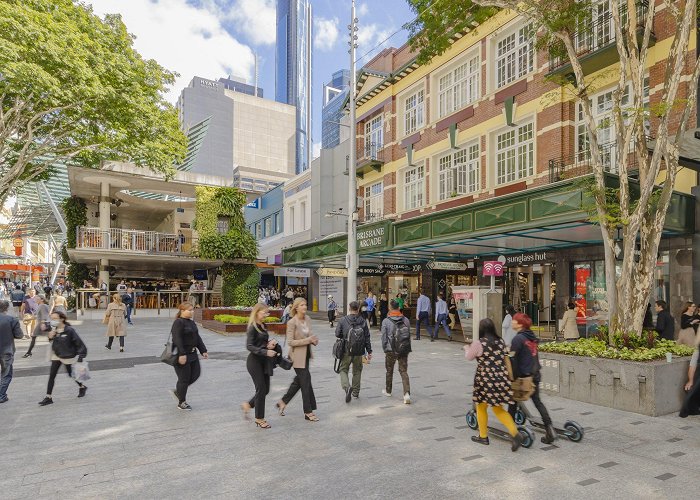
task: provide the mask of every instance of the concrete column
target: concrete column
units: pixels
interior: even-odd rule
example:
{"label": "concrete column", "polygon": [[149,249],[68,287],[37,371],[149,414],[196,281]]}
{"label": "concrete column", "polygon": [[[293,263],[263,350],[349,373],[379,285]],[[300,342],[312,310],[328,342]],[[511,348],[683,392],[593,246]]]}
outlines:
{"label": "concrete column", "polygon": [[[110,210],[111,206],[110,197],[110,185],[106,182],[102,182],[100,186],[99,211],[99,227],[103,232],[102,239],[103,237],[102,244],[104,249],[108,249],[111,248],[109,233],[110,227]],[[99,272],[99,279],[103,281],[109,288],[109,272],[106,270],[109,264],[109,260],[105,258],[100,259]]]}
{"label": "concrete column", "polygon": [[692,296],[697,297],[700,293],[700,186],[696,186],[692,188],[692,193],[695,197],[695,232],[692,238]]}
{"label": "concrete column", "polygon": [[109,289],[109,273],[107,269],[109,265],[109,260],[105,258],[101,258],[99,265],[99,278],[102,282],[106,283]]}

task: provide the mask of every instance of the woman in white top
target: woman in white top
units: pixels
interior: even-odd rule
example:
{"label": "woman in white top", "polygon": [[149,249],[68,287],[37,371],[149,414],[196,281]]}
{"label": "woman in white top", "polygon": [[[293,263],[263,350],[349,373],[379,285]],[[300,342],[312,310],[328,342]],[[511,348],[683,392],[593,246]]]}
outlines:
{"label": "woman in white top", "polygon": [[575,340],[579,338],[579,334],[576,317],[575,304],[572,302],[570,302],[567,309],[562,318],[562,322],[561,329],[563,333],[565,340]]}
{"label": "woman in white top", "polygon": [[516,333],[512,326],[512,316],[516,313],[515,309],[512,305],[508,305],[505,309],[506,313],[502,323],[502,338],[508,348],[510,348],[511,343],[516,335]]}

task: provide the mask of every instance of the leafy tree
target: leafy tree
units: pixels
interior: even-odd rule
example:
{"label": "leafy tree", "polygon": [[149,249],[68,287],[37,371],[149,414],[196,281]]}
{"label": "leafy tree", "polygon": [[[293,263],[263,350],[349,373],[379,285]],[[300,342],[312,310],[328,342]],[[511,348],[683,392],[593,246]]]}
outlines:
{"label": "leafy tree", "polygon": [[159,66],[155,61],[143,59],[133,48],[133,38],[128,32],[119,15],[107,15],[103,20],[93,14],[91,8],[80,2],[68,0],[0,0],[0,205],[18,184],[42,177],[53,163],[66,162],[94,168],[102,159],[129,161],[167,174],[171,171],[173,163],[182,159],[186,150],[186,138],[180,130],[176,110],[164,98],[164,93],[174,82],[175,74]]}
{"label": "leafy tree", "polygon": [[[483,7],[513,10],[532,21],[539,43],[571,64],[571,77],[559,83],[570,89],[582,108],[589,142],[593,179],[591,193],[595,202],[595,220],[600,226],[605,254],[607,293],[610,310],[611,333],[632,330],[641,332],[646,305],[651,292],[659,244],[679,167],[679,148],[696,103],[696,91],[700,74],[700,60],[689,48],[689,40],[695,36],[696,3],[690,0],[650,2],[647,10],[636,8],[641,3],[630,0],[609,0],[611,26],[620,62],[614,70],[617,77],[613,91],[612,120],[615,129],[613,162],[619,174],[619,185],[612,194],[606,179],[606,161],[597,136],[598,125],[593,114],[591,96],[597,90],[595,76],[585,74],[577,40],[596,39],[592,1],[568,0],[475,0],[472,8],[478,13]],[[421,47],[421,58],[427,60],[445,51],[449,45],[442,42],[424,43],[423,40],[441,39],[462,22],[470,4],[461,0],[441,0],[437,6],[421,15],[412,28],[416,34],[413,42]],[[663,29],[673,31],[663,44],[668,45],[663,82],[655,84],[661,97],[649,107],[645,106],[644,85],[655,17],[666,16]],[[621,274],[616,276],[616,232],[622,231]],[[428,1],[408,0],[418,11]],[[648,134],[655,136],[653,150],[649,147]],[[629,173],[637,169],[638,181],[631,180]],[[666,175],[660,186],[655,184],[662,172]],[[637,242],[641,252],[635,257]]]}

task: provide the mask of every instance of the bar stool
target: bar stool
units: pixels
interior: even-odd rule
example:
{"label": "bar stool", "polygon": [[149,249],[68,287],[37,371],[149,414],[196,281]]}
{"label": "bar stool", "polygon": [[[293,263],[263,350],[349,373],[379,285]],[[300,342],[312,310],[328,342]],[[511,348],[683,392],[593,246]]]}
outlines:
{"label": "bar stool", "polygon": [[155,295],[150,295],[146,296],[146,307],[151,309],[155,309],[157,306],[157,296]]}
{"label": "bar stool", "polygon": [[146,297],[142,295],[136,297],[136,307],[139,308],[145,308],[146,306]]}
{"label": "bar stool", "polygon": [[211,298],[211,307],[221,307],[222,304],[221,297],[220,295],[212,295]]}

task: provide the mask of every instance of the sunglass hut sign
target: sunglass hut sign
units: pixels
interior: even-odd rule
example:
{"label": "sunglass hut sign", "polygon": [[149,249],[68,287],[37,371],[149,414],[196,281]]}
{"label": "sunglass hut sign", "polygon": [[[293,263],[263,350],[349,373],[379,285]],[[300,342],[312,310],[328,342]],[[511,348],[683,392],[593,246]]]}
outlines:
{"label": "sunglass hut sign", "polygon": [[374,228],[358,231],[357,236],[358,246],[360,249],[364,249],[378,247],[382,247],[386,245],[387,237],[388,232],[386,226],[382,226]]}

